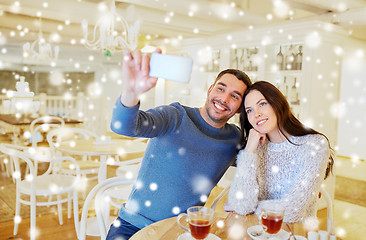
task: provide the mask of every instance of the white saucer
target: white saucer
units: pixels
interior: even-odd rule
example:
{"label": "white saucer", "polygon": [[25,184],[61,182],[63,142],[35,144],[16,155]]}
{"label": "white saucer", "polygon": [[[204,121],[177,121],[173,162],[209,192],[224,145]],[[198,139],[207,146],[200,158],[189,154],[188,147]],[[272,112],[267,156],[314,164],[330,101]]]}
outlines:
{"label": "white saucer", "polygon": [[[303,236],[297,235],[295,235],[296,240],[307,240],[307,238]],[[294,237],[292,236],[291,235],[290,240],[294,240]]]}
{"label": "white saucer", "polygon": [[[248,235],[253,239],[258,240],[263,240],[267,239],[268,234],[264,232],[263,233],[263,234],[259,236],[255,236],[250,233],[255,232],[259,232],[263,231],[263,229],[261,225],[254,225],[256,226],[249,227],[247,230]],[[290,234],[286,231],[282,229],[281,229],[276,236],[275,240],[276,239],[281,240],[288,240],[290,236]]]}
{"label": "white saucer", "polygon": [[[191,234],[187,232],[185,233],[180,235],[177,239],[178,240],[195,240],[191,235]],[[215,235],[211,233],[209,233],[209,235],[203,240],[221,240],[221,238],[220,238]]]}

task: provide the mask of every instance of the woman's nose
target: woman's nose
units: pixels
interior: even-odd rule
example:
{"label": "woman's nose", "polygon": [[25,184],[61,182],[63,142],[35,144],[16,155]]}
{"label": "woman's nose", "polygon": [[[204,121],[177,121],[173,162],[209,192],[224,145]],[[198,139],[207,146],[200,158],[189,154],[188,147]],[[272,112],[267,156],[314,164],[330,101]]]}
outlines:
{"label": "woman's nose", "polygon": [[255,116],[258,117],[262,116],[262,114],[258,109],[255,113]]}

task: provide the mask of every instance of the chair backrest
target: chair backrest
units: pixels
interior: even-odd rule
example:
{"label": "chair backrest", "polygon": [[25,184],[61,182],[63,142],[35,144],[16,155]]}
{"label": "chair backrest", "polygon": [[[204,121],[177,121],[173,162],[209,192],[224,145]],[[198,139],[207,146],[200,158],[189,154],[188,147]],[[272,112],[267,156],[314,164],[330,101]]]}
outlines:
{"label": "chair backrest", "polygon": [[86,232],[86,222],[88,214],[89,207],[92,200],[95,196],[95,210],[101,239],[106,239],[107,225],[103,217],[102,211],[102,207],[104,203],[102,196],[104,191],[110,188],[118,186],[134,184],[137,179],[128,179],[121,177],[114,177],[105,180],[97,184],[89,193],[84,203],[80,222],[80,226],[78,236],[80,240],[85,240]]}
{"label": "chair backrest", "polygon": [[[55,158],[48,156],[41,156],[37,149],[10,144],[0,144],[0,152],[1,152],[9,156],[13,165],[14,163],[15,170],[13,174],[16,181],[17,186],[22,179],[30,181],[31,185],[32,193],[35,189],[33,178],[37,177],[37,172],[33,162],[40,161],[46,162],[50,162],[50,166],[48,170],[41,175],[45,175],[50,173],[50,168],[52,167],[52,163],[57,162],[69,162],[75,170],[77,179],[81,178],[80,177],[80,168],[78,164],[74,158],[65,156]],[[27,165],[29,169],[29,174],[25,173],[25,176],[22,176],[22,172],[20,166],[20,161],[24,161]],[[73,188],[77,186],[77,182],[74,182],[71,187]]]}
{"label": "chair backrest", "polygon": [[38,141],[39,143],[38,137],[42,135],[40,134],[43,132],[48,132],[52,129],[56,128],[63,127],[65,126],[65,122],[62,118],[55,116],[42,116],[32,121],[30,127],[32,146],[36,148]]}
{"label": "chair backrest", "polygon": [[[33,178],[37,175],[32,161],[30,159],[27,154],[23,153],[29,148],[21,146],[12,144],[0,144],[0,152],[1,152],[6,155],[9,156],[10,164],[13,164],[14,168],[12,175],[13,178],[18,186],[22,178],[28,179],[32,179]],[[22,176],[22,172],[20,166],[20,161],[24,161],[29,169],[29,174],[26,176]],[[35,187],[34,186],[32,180],[31,182],[31,188]]]}
{"label": "chair backrest", "polygon": [[77,128],[61,127],[63,128],[58,128],[50,131],[47,135],[47,141],[49,145],[52,150],[55,150],[56,146],[62,142],[63,141],[71,140],[79,138],[86,139],[96,139],[98,136],[94,133],[88,130],[81,128]]}

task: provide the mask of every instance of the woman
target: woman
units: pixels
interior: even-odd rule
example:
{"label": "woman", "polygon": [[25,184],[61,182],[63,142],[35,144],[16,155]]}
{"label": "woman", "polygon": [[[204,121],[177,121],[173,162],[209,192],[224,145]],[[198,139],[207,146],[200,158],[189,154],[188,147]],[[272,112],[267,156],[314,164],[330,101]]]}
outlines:
{"label": "woman", "polygon": [[233,211],[243,215],[254,213],[259,214],[263,203],[268,202],[281,203],[285,208],[284,222],[303,222],[307,217],[316,217],[316,203],[321,184],[331,171],[333,164],[333,159],[331,155],[329,142],[326,136],[314,130],[303,125],[291,112],[288,102],[281,92],[273,85],[264,81],[255,82],[245,93],[241,115],[241,127],[246,131],[242,139],[244,147],[237,156],[237,170],[230,189],[228,199],[225,205],[225,211]]}

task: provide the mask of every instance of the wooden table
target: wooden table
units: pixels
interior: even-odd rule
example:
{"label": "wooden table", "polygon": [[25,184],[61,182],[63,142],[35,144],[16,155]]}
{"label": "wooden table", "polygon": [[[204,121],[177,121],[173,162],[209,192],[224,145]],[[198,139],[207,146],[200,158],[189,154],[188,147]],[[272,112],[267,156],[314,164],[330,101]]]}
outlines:
{"label": "wooden table", "polygon": [[74,155],[100,156],[100,166],[98,174],[98,182],[101,182],[106,179],[107,165],[107,157],[110,156],[118,155],[121,161],[129,160],[140,157],[142,157],[145,151],[147,144],[143,142],[139,142],[126,139],[113,139],[111,143],[101,144],[94,144],[95,139],[91,140],[79,139],[80,140],[66,141],[61,143],[57,148],[59,151]]}
{"label": "wooden table", "polygon": [[[233,213],[229,213],[215,212],[214,218],[214,222],[211,228],[210,233],[214,234],[219,237],[223,240],[249,240],[253,239],[247,234],[247,228],[258,224],[258,219],[256,215],[251,215],[243,216]],[[173,217],[157,222],[142,229],[132,236],[129,240],[173,240],[177,239],[179,235],[183,234],[185,231],[181,229],[176,221],[177,217]],[[286,224],[284,223],[282,227],[287,232],[293,231],[295,235],[299,235],[306,236],[306,232],[303,228],[303,225],[298,223],[292,224]],[[222,226],[224,227],[217,227]]]}
{"label": "wooden table", "polygon": [[[0,129],[1,129],[3,133],[9,134],[13,134],[14,138],[12,142],[17,143],[18,138],[25,132],[30,130],[30,126],[33,120],[37,119],[38,118],[42,116],[34,117],[30,116],[32,115],[22,115],[18,118],[15,114],[0,114]],[[67,127],[76,127],[80,126],[81,123],[82,125],[82,121],[77,120],[68,118],[63,118]],[[48,123],[53,124],[52,120],[51,119]],[[38,123],[42,125],[42,122]]]}

